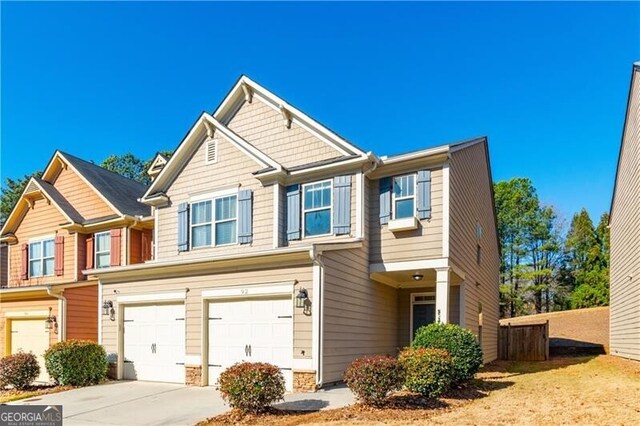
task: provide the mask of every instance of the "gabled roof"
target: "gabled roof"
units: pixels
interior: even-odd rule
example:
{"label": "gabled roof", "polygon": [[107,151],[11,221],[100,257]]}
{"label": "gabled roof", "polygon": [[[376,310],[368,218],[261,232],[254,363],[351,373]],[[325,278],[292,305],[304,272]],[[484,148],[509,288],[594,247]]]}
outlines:
{"label": "gabled roof", "polygon": [[624,146],[626,132],[629,119],[633,93],[633,89],[634,81],[640,73],[640,61],[633,63],[628,96],[627,105],[623,127],[616,171],[609,215],[609,226],[612,220],[618,183],[619,174]]}
{"label": "gabled roof", "polygon": [[146,191],[147,187],[143,184],[110,171],[96,165],[64,152],[58,151],[57,153],[82,177],[86,180],[89,185],[120,215],[141,216],[149,216],[151,213],[150,207],[137,201]]}
{"label": "gabled roof", "polygon": [[74,223],[81,223],[85,220],[82,216],[54,186],[47,182],[37,177],[32,177],[32,179],[43,191],[51,200],[63,213],[66,216]]}
{"label": "gabled roof", "polygon": [[263,87],[245,75],[242,75],[212,115],[217,119],[226,124],[231,115],[237,110],[239,102],[257,97],[268,106],[277,111],[333,148],[345,156],[358,155],[365,158],[367,154],[361,149],[316,120],[310,117],[291,104]]}

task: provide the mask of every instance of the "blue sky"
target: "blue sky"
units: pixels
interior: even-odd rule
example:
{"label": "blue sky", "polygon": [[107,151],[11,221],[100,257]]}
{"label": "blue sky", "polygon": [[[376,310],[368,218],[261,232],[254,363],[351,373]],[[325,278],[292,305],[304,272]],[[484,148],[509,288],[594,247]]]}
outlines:
{"label": "blue sky", "polygon": [[5,3],[1,3],[1,177],[16,177],[44,167],[56,147],[97,163],[110,154],[131,151],[139,157],[150,157],[159,149],[174,149],[202,110],[212,111],[242,72],[357,144],[380,155],[412,150],[478,135],[489,135],[494,181],[521,176],[532,178],[543,202],[555,205],[566,219],[583,206],[596,216],[609,208],[633,61],[640,60],[640,3],[86,3]]}

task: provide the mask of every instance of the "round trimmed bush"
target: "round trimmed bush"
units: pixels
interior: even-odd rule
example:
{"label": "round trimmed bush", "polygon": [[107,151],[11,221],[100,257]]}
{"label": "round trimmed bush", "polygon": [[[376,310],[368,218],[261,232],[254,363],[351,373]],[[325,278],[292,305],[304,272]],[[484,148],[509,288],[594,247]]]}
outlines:
{"label": "round trimmed bush", "polygon": [[386,403],[388,394],[399,387],[402,381],[402,371],[396,359],[389,356],[367,356],[354,360],[345,371],[344,380],[348,387],[357,397],[360,402],[367,405],[378,406],[382,406]]}
{"label": "round trimmed bush", "polygon": [[454,369],[453,384],[460,384],[471,380],[478,371],[483,361],[483,356],[481,347],[475,336],[471,331],[454,324],[450,324],[432,323],[417,330],[416,336],[413,341],[412,346],[415,348],[434,348],[446,350],[451,356],[454,364]]}
{"label": "round trimmed bush", "polygon": [[228,402],[231,407],[238,409],[244,413],[257,413],[264,412],[273,403],[283,399],[285,391],[285,384],[283,375],[278,367],[268,363],[261,363],[241,362],[227,368],[220,376],[217,383],[224,400]]}
{"label": "round trimmed bush", "polygon": [[8,385],[18,389],[23,389],[29,386],[40,374],[40,367],[36,357],[32,352],[26,353],[20,351],[15,354],[6,356],[0,359],[0,390]]}
{"label": "round trimmed bush", "polygon": [[50,376],[58,383],[62,385],[83,386],[99,383],[105,379],[108,367],[107,360],[107,354],[102,346],[94,342],[86,340],[75,340],[73,339],[57,343],[49,348],[45,353],[45,365]]}
{"label": "round trimmed bush", "polygon": [[399,362],[404,372],[404,383],[407,389],[430,398],[436,398],[449,389],[452,383],[454,365],[451,357],[446,350],[427,348],[407,348],[399,354]]}

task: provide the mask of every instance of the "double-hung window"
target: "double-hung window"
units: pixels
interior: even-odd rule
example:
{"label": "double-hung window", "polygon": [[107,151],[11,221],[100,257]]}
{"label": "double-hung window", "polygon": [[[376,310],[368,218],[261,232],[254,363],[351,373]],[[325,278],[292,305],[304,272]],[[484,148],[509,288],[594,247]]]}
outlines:
{"label": "double-hung window", "polygon": [[192,248],[212,246],[212,241],[217,246],[237,243],[237,195],[230,195],[204,201],[195,202],[191,204],[191,244]]}
{"label": "double-hung window", "polygon": [[414,173],[408,175],[398,176],[393,179],[393,211],[394,219],[413,217],[416,211],[416,181]]}
{"label": "double-hung window", "polygon": [[303,211],[304,236],[315,236],[331,234],[332,218],[332,184],[331,180],[328,180],[319,182],[303,185],[303,198],[304,196]]}
{"label": "double-hung window", "polygon": [[111,238],[111,233],[108,231],[95,234],[95,268],[104,268],[110,266]]}
{"label": "double-hung window", "polygon": [[46,239],[44,240],[30,242],[29,247],[29,277],[37,277],[50,276],[54,274],[54,239]]}

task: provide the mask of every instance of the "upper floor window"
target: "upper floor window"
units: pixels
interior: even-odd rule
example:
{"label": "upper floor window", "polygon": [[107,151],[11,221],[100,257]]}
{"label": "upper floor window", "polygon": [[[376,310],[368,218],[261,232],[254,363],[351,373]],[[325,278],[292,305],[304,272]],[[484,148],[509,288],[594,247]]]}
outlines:
{"label": "upper floor window", "polygon": [[303,185],[303,214],[304,236],[315,236],[331,234],[332,220],[332,184],[331,180],[328,180],[319,182]]}
{"label": "upper floor window", "polygon": [[230,195],[217,198],[210,200],[195,202],[191,205],[191,244],[192,248],[211,246],[214,241],[216,246],[237,243],[237,209],[238,199],[237,195]]}
{"label": "upper floor window", "polygon": [[110,259],[111,255],[111,233],[109,231],[105,232],[95,233],[95,268],[102,268],[109,267],[111,263]]}
{"label": "upper floor window", "polygon": [[52,276],[54,273],[54,248],[55,246],[53,237],[52,239],[47,239],[38,241],[30,242],[29,247],[29,277],[35,277]]}
{"label": "upper floor window", "polygon": [[393,177],[393,207],[392,211],[395,219],[414,217],[416,209],[415,205],[416,199],[416,193],[415,174]]}

